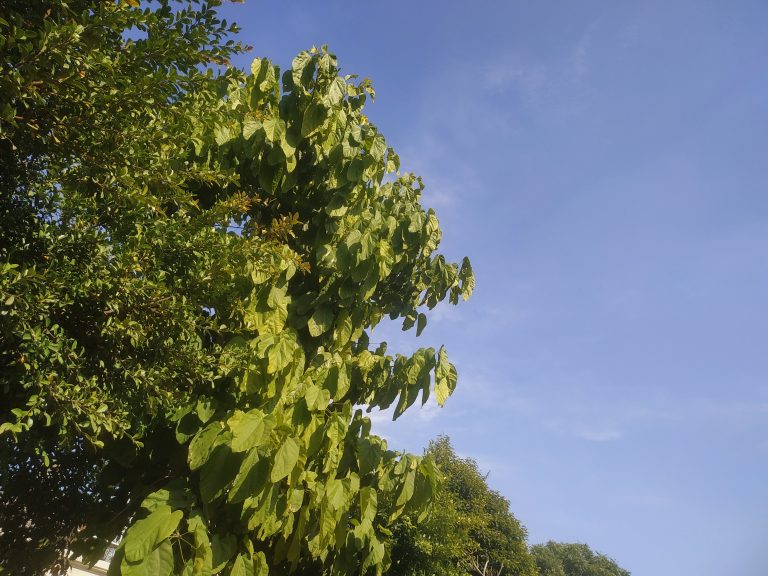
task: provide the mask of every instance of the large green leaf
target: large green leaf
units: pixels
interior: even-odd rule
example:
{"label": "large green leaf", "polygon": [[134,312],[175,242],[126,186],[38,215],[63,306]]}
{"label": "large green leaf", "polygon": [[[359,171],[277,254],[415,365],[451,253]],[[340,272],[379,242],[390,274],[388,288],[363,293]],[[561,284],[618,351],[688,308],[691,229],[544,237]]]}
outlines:
{"label": "large green leaf", "polygon": [[200,468],[207,460],[213,448],[218,435],[222,432],[223,428],[220,422],[213,422],[196,434],[189,446],[188,460],[190,468],[193,470]]}
{"label": "large green leaf", "polygon": [[271,142],[279,142],[285,133],[286,126],[284,121],[276,115],[268,118],[263,121],[262,126],[267,138]]}
{"label": "large green leaf", "polygon": [[141,560],[136,562],[130,562],[124,557],[120,566],[122,576],[170,576],[174,568],[174,560],[172,544],[169,540],[164,540],[160,545],[156,547]]}
{"label": "large green leaf", "polygon": [[270,475],[270,480],[274,483],[279,481],[288,476],[292,471],[298,460],[300,451],[298,443],[294,438],[288,437],[280,447],[275,455],[272,469]]}
{"label": "large green leaf", "polygon": [[222,535],[216,534],[211,538],[212,560],[212,573],[217,573],[223,568],[236,552],[237,542],[236,538],[234,534],[230,534]]}
{"label": "large green leaf", "polygon": [[337,510],[341,509],[345,502],[345,493],[343,483],[339,480],[330,477],[326,485],[325,492],[325,499],[332,509]]}
{"label": "large green leaf", "polygon": [[180,511],[172,511],[169,506],[158,506],[150,515],[134,523],[127,531],[124,541],[125,559],[130,562],[137,562],[145,558],[151,551],[172,534],[177,527],[184,514]]}
{"label": "large green leaf", "polygon": [[269,348],[267,354],[268,360],[267,373],[273,373],[278,371],[288,366],[294,359],[294,352],[299,348],[295,338],[291,333],[283,332],[276,339],[274,344]]}
{"label": "large green leaf", "polygon": [[361,518],[372,523],[375,518],[378,507],[377,502],[377,493],[375,489],[371,487],[365,487],[360,490],[360,496]]}
{"label": "large green leaf", "polygon": [[326,307],[319,307],[310,318],[307,325],[310,333],[313,337],[318,337],[327,331],[332,327],[334,319],[333,313]]}
{"label": "large green leaf", "polygon": [[229,576],[254,576],[254,569],[253,560],[249,557],[241,553],[236,558],[230,571]]}
{"label": "large green leaf", "polygon": [[401,507],[405,506],[413,496],[415,487],[416,474],[414,470],[408,470],[402,480],[402,485],[396,501],[396,506]]}
{"label": "large green leaf", "polygon": [[324,123],[327,113],[326,109],[320,102],[313,102],[308,106],[304,112],[301,129],[301,133],[303,137],[307,137],[317,130]]}
{"label": "large green leaf", "polygon": [[369,438],[362,438],[357,441],[358,451],[358,456],[359,468],[361,476],[373,472],[379,465],[381,458],[381,454],[377,447],[373,444]]}
{"label": "large green leaf", "polygon": [[268,564],[264,552],[259,551],[255,554],[253,558],[254,568],[254,576],[268,576],[269,572]]}
{"label": "large green leaf", "polygon": [[238,411],[227,422],[233,435],[233,439],[230,447],[233,452],[242,452],[261,445],[268,439],[269,429],[266,424],[264,413],[259,410],[252,410],[246,413]]}
{"label": "large green leaf", "polygon": [[373,159],[377,161],[381,161],[384,157],[387,148],[386,143],[382,135],[377,135],[374,139],[370,151],[371,155]]}
{"label": "large green leaf", "polygon": [[245,139],[249,139],[258,131],[262,129],[262,123],[258,120],[252,117],[246,117],[243,123],[243,136]]}
{"label": "large green leaf", "polygon": [[258,449],[254,448],[247,455],[241,464],[238,472],[234,480],[227,497],[228,501],[235,503],[242,502],[247,498],[256,494],[263,488],[267,480],[269,473],[269,462],[264,459],[260,459]]}
{"label": "large green leaf", "polygon": [[225,445],[220,445],[214,449],[209,459],[201,469],[200,478],[200,493],[204,502],[211,503],[220,497],[235,478],[240,465],[240,459],[239,455],[233,453],[229,447]]}

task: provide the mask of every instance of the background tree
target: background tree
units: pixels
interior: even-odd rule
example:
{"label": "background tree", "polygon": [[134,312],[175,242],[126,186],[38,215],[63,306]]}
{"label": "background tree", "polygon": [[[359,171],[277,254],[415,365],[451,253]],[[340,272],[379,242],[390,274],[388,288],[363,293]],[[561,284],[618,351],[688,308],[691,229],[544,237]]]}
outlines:
{"label": "background tree", "polygon": [[389,574],[398,575],[430,575],[435,574],[493,576],[535,576],[536,570],[533,560],[527,549],[525,529],[509,510],[509,502],[497,492],[489,488],[485,476],[481,475],[475,460],[458,458],[447,437],[442,437],[429,444],[426,455],[435,460],[442,475],[442,482],[435,496],[434,503],[427,516],[410,515],[399,521],[395,531],[396,538],[393,550],[393,564]]}
{"label": "background tree", "polygon": [[468,261],[452,265],[436,252],[441,235],[435,214],[420,206],[421,179],[398,172],[399,158],[361,112],[373,90],[368,82],[340,76],[336,59],[324,50],[301,53],[284,75],[268,60],[255,60],[249,75],[225,65],[242,47],[226,38],[235,29],[216,18],[216,2],[162,0],[142,7],[135,1],[10,1],[0,11],[0,497],[0,565],[15,574],[39,574],[48,566],[63,570],[65,548],[95,560],[110,540],[130,526],[110,568],[112,574],[228,574],[381,572],[388,564],[388,526],[403,513],[423,509],[437,480],[432,461],[390,451],[357,407],[395,407],[395,416],[433,392],[442,404],[455,386],[457,376],[443,349],[422,348],[410,357],[386,354],[386,343],[370,350],[369,333],[386,315],[421,333],[427,323],[424,312],[446,298],[455,303],[470,296],[474,282]]}
{"label": "background tree", "polygon": [[619,567],[614,560],[602,554],[594,552],[585,544],[572,544],[549,541],[545,544],[531,546],[531,552],[536,562],[540,576],[630,576],[630,572]]}
{"label": "background tree", "polygon": [[[142,438],[160,434],[157,424],[164,409],[189,397],[192,388],[216,364],[196,341],[205,334],[207,322],[172,284],[159,278],[162,259],[177,272],[171,282],[191,282],[206,266],[195,269],[179,257],[196,244],[216,247],[203,252],[208,258],[225,247],[214,233],[208,243],[202,223],[168,222],[169,236],[159,243],[156,230],[143,237],[136,232],[164,204],[189,204],[179,187],[185,181],[202,178],[232,179],[198,164],[178,161],[185,155],[189,140],[177,137],[198,123],[213,124],[220,120],[217,91],[225,88],[233,72],[210,76],[200,69],[240,53],[244,47],[220,40],[237,29],[218,20],[213,9],[199,10],[190,2],[184,11],[172,11],[166,1],[147,11],[127,2],[9,0],[0,7],[0,382],[0,562],[17,574],[38,573],[57,560],[60,570],[66,563],[61,556],[84,524],[102,523],[102,542],[118,534],[135,509],[136,496],[169,471],[158,458],[159,446],[137,454]],[[132,459],[136,464],[125,468],[115,463]],[[126,42],[127,30],[138,39]]]}

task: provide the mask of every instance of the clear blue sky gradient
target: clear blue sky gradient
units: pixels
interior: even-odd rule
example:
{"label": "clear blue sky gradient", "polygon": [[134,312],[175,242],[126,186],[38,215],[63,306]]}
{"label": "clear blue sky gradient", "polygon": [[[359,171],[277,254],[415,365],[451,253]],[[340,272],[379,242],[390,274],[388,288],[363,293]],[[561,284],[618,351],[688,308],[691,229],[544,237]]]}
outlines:
{"label": "clear blue sky gradient", "polygon": [[327,43],[347,72],[372,78],[378,97],[367,113],[401,155],[404,169],[422,174],[428,186],[424,202],[436,209],[444,230],[443,250],[454,259],[469,254],[477,275],[477,293],[467,305],[438,308],[418,341],[386,326],[373,335],[405,353],[417,345],[446,345],[459,370],[460,387],[443,410],[429,404],[392,424],[377,414],[375,427],[394,447],[419,452],[437,434],[448,434],[461,455],[474,457],[529,530],[529,541],[583,541],[613,557],[636,576],[766,576],[768,572],[768,154],[768,3],[735,1],[547,1],[280,2],[252,0],[224,11],[243,26],[243,39],[285,68],[299,50]]}

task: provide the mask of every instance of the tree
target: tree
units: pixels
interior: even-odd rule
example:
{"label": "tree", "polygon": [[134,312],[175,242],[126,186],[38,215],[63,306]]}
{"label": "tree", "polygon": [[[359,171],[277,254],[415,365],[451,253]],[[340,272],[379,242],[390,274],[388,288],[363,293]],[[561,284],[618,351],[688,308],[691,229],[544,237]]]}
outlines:
{"label": "tree", "polygon": [[509,502],[497,492],[489,488],[485,477],[480,472],[475,460],[458,458],[447,437],[441,437],[429,445],[425,455],[434,459],[439,469],[442,479],[428,515],[414,513],[401,518],[395,530],[396,538],[392,553],[393,565],[388,574],[394,575],[503,576],[536,576],[535,564],[527,549],[525,529],[509,510]]}
{"label": "tree", "polygon": [[536,562],[540,576],[630,576],[630,572],[619,567],[614,560],[602,554],[593,552],[586,544],[557,543],[552,540],[544,544],[535,545],[531,547],[531,552]]}
{"label": "tree", "polygon": [[336,58],[325,50],[302,52],[283,75],[269,60],[255,59],[248,75],[226,64],[245,48],[227,38],[236,29],[216,17],[217,1],[165,0],[141,6],[134,0],[10,1],[0,12],[0,444],[0,566],[18,575],[65,569],[67,551],[93,560],[128,526],[110,569],[111,574],[318,574],[381,573],[389,561],[388,526],[402,514],[424,509],[437,478],[432,461],[390,451],[360,410],[395,406],[395,417],[433,392],[442,405],[456,385],[456,373],[443,349],[422,348],[410,356],[388,355],[385,342],[371,349],[368,334],[386,315],[421,334],[427,322],[425,311],[447,298],[453,303],[470,296],[474,283],[469,261],[452,265],[436,252],[441,237],[436,215],[420,205],[421,179],[399,171],[399,158],[362,112],[374,92],[368,81],[340,75]]}

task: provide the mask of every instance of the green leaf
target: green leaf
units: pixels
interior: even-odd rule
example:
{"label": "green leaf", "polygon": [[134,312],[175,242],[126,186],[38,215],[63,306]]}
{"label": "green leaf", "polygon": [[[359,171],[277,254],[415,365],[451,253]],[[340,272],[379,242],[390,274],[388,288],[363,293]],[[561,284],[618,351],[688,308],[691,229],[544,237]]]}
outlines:
{"label": "green leaf", "polygon": [[437,363],[435,370],[435,392],[439,406],[443,406],[448,397],[452,394],[457,382],[457,375],[455,367],[449,362],[447,354],[444,347],[440,347]]}
{"label": "green leaf", "polygon": [[[398,496],[403,475],[390,473],[396,457],[353,411],[401,402],[404,410],[433,375],[442,403],[456,384],[455,370],[448,361],[406,364],[380,350],[364,357],[369,333],[386,315],[402,319],[414,311],[468,296],[475,284],[468,261],[459,267],[436,253],[440,236],[438,219],[421,205],[422,181],[410,174],[384,176],[384,169],[399,170],[398,158],[363,112],[364,103],[374,95],[370,82],[340,75],[337,60],[324,48],[300,54],[280,83],[280,70],[265,58],[241,70],[226,66],[242,49],[225,38],[235,30],[215,15],[220,2],[150,1],[72,2],[46,16],[46,3],[16,1],[4,29],[10,80],[2,85],[8,96],[0,107],[19,169],[0,183],[0,194],[20,195],[22,205],[34,208],[26,219],[0,213],[0,236],[38,240],[40,251],[16,250],[13,262],[0,263],[0,314],[9,344],[2,351],[16,365],[14,396],[0,431],[19,446],[35,446],[44,462],[70,453],[72,441],[87,444],[90,458],[72,460],[64,490],[106,501],[116,494],[130,494],[135,514],[115,568],[138,573],[165,574],[170,550],[173,573],[206,576],[218,570],[257,572],[326,572],[330,575],[385,572],[389,556],[375,548],[386,527],[366,525],[351,537],[359,513],[384,520]],[[157,543],[145,533],[153,515],[169,509],[185,513],[174,534]],[[32,514],[40,492],[22,483],[7,494]],[[87,465],[91,459],[126,473],[94,478]],[[368,494],[357,501],[361,473],[382,507],[374,513]],[[328,479],[342,482],[329,490],[336,509],[327,515],[322,503]],[[50,532],[44,510],[30,520]],[[415,311],[411,320],[420,334],[426,319]],[[361,569],[365,557],[382,562],[369,571]],[[89,338],[73,338],[71,327],[84,327]],[[68,512],[72,526],[81,522],[76,509]],[[138,44],[131,31],[147,30]]]}
{"label": "green leaf", "polygon": [[372,472],[378,467],[381,457],[379,449],[367,438],[360,438],[357,443],[358,449],[358,459],[360,474],[362,476]]}
{"label": "green leaf", "polygon": [[383,136],[377,134],[373,141],[370,149],[370,153],[374,160],[378,162],[382,161],[387,148],[386,143]]}
{"label": "green leaf", "polygon": [[334,318],[333,313],[326,307],[319,307],[314,313],[308,322],[308,328],[312,337],[317,337],[324,333],[332,327]]}
{"label": "green leaf", "polygon": [[200,494],[204,502],[211,503],[217,500],[224,492],[228,486],[232,483],[238,472],[240,464],[240,458],[230,450],[229,446],[223,445],[219,445],[213,451],[209,459],[201,470],[200,477]]}
{"label": "green leaf", "polygon": [[122,576],[171,576],[174,566],[174,560],[172,544],[169,540],[164,540],[161,544],[148,553],[143,559],[137,562],[130,562],[124,557],[121,562],[121,572]]}
{"label": "green leaf", "polygon": [[261,334],[267,333],[276,334],[282,330],[288,317],[288,313],[287,306],[290,301],[283,291],[282,297],[272,295],[273,289],[266,297],[263,293],[257,298],[253,298],[244,313],[243,318],[249,328],[255,328]]}
{"label": "green leaf", "polygon": [[353,327],[352,319],[346,312],[337,317],[336,321],[335,340],[338,346],[344,346],[350,339],[352,335]]}
{"label": "green leaf", "polygon": [[288,437],[284,442],[275,455],[270,477],[271,483],[276,483],[289,475],[297,463],[300,451],[299,446],[295,439]]}
{"label": "green leaf", "polygon": [[158,545],[175,531],[183,515],[181,511],[172,512],[170,506],[158,506],[149,516],[138,521],[130,527],[126,533],[124,544],[125,557],[128,562],[137,562],[143,559]]}
{"label": "green leaf", "polygon": [[185,478],[178,478],[169,483],[166,487],[156,491],[147,496],[142,502],[141,507],[151,512],[157,508],[163,506],[168,506],[174,509],[182,509],[187,507],[194,501]]}
{"label": "green leaf", "polygon": [[212,572],[212,552],[211,543],[209,537],[207,524],[200,511],[193,509],[188,519],[188,530],[193,534],[194,540],[194,548],[193,563],[190,572],[190,576],[210,576]]}
{"label": "green leaf", "polygon": [[354,158],[350,163],[348,167],[346,176],[348,181],[354,183],[358,183],[362,178],[364,167],[363,161],[359,158]]}
{"label": "green leaf", "polygon": [[404,507],[412,497],[414,493],[416,472],[413,470],[408,470],[403,479],[402,486],[395,503],[397,507]]}
{"label": "green leaf", "polygon": [[253,556],[254,570],[254,576],[268,576],[269,570],[266,558],[264,552],[258,552]]}
{"label": "green leaf", "polygon": [[427,319],[425,314],[423,313],[419,313],[417,319],[417,324],[416,337],[420,336],[427,323]]}
{"label": "green leaf", "polygon": [[251,138],[255,133],[262,129],[262,123],[258,120],[252,117],[246,117],[243,123],[243,137],[247,140]]}
{"label": "green leaf", "polygon": [[260,458],[258,449],[254,448],[248,454],[241,464],[237,475],[234,480],[228,495],[227,500],[232,503],[236,503],[241,502],[247,498],[255,495],[263,488],[268,478],[269,466],[269,462]]}
{"label": "green leaf", "polygon": [[258,77],[261,70],[263,63],[264,65],[263,59],[259,58],[255,58],[252,62],[250,67],[251,73],[254,77]]}
{"label": "green leaf", "polygon": [[313,102],[308,106],[304,112],[302,121],[301,132],[302,137],[306,137],[310,135],[323,125],[327,114],[325,106],[321,103],[317,102]]}
{"label": "green leaf", "polygon": [[232,557],[236,551],[237,542],[234,534],[221,535],[216,534],[211,538],[212,558],[212,572],[215,574],[222,570],[226,564]]}
{"label": "green leaf", "polygon": [[331,84],[328,94],[328,100],[331,105],[336,105],[340,103],[343,99],[346,94],[346,83],[343,78],[337,77]]}
{"label": "green leaf", "polygon": [[196,406],[196,412],[202,423],[207,423],[215,413],[216,409],[216,402],[214,399],[207,397],[202,397],[198,399]]}
{"label": "green leaf", "polygon": [[281,370],[293,362],[294,358],[294,353],[297,349],[298,344],[292,334],[287,332],[280,333],[275,342],[268,350],[268,363],[267,372],[271,374]]}
{"label": "green leaf", "polygon": [[375,489],[371,487],[365,487],[360,490],[361,519],[373,522],[375,518],[377,510],[377,493]]}
{"label": "green leaf", "polygon": [[241,553],[236,557],[231,570],[229,576],[254,576],[254,569],[253,560],[249,557]]}
{"label": "green leaf", "polygon": [[308,51],[303,51],[296,56],[292,62],[292,78],[296,87],[305,89],[309,87],[314,71],[314,66],[311,66],[313,59],[312,55]]}
{"label": "green leaf", "polygon": [[317,401],[320,389],[317,385],[311,384],[305,389],[304,396],[305,401],[309,410],[315,410],[317,406]]}
{"label": "green leaf", "polygon": [[263,412],[256,410],[252,410],[246,413],[237,411],[227,422],[233,435],[233,439],[230,447],[233,452],[242,452],[263,444],[268,438],[269,433],[265,424],[265,420]]}
{"label": "green leaf", "polygon": [[459,279],[462,285],[461,289],[462,293],[462,297],[466,302],[474,291],[475,283],[475,279],[469,259],[464,256],[459,274]]}
{"label": "green leaf", "polygon": [[207,460],[218,436],[222,430],[222,426],[220,422],[213,422],[197,433],[189,445],[188,462],[191,469],[195,470],[201,467]]}
{"label": "green leaf", "polygon": [[264,120],[262,125],[269,142],[279,142],[285,133],[286,125],[282,119],[276,116],[272,116]]}
{"label": "green leaf", "polygon": [[333,510],[340,510],[346,502],[346,495],[342,481],[330,477],[326,485],[326,492],[325,497],[328,504]]}
{"label": "green leaf", "polygon": [[291,512],[295,512],[299,511],[302,507],[304,500],[304,496],[305,492],[301,489],[294,489],[291,493],[288,504],[288,508]]}
{"label": "green leaf", "polygon": [[262,162],[260,166],[259,179],[259,183],[266,192],[274,193],[278,191],[284,174],[285,168],[282,164],[278,165],[273,165],[268,162]]}

